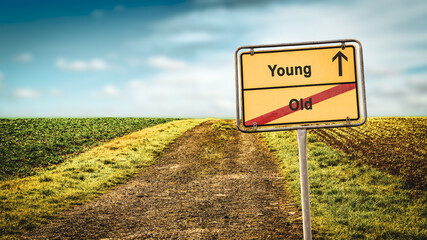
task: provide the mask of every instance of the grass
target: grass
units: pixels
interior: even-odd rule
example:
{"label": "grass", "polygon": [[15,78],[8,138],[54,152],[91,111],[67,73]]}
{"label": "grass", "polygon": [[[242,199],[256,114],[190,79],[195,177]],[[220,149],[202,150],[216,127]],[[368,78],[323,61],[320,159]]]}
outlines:
{"label": "grass", "polygon": [[4,181],[0,183],[0,237],[7,238],[16,238],[26,230],[34,228],[56,217],[61,211],[94,198],[114,186],[127,180],[142,168],[155,162],[159,154],[172,142],[183,133],[206,120],[182,120],[162,124],[120,137],[96,147],[63,162],[43,169],[32,176]]}
{"label": "grass", "polygon": [[356,163],[365,164],[375,168],[404,178],[409,187],[422,190],[427,188],[427,153],[426,149],[427,141],[427,117],[395,117],[393,118],[370,118],[366,124],[357,128],[347,128],[319,129],[313,132],[320,140],[330,146],[343,152],[348,156],[350,160]]}
{"label": "grass", "polygon": [[0,119],[0,180],[10,179],[34,174],[37,167],[43,167],[60,163],[71,156],[82,152],[89,148],[116,137],[122,136],[128,133],[159,124],[171,121],[174,119],[160,118],[34,118],[30,119]]}
{"label": "grass", "polygon": [[[367,164],[359,164],[342,152],[324,144],[311,130],[308,135],[308,149],[309,173],[312,223],[316,239],[427,239],[427,196],[426,191],[409,188],[403,177],[393,175],[375,168]],[[298,153],[298,145],[295,131],[290,132],[283,132],[265,133],[263,136],[268,146],[272,149],[279,160],[281,167],[290,189],[296,197],[296,202],[300,205],[300,191]],[[372,149],[378,145],[371,145]]]}

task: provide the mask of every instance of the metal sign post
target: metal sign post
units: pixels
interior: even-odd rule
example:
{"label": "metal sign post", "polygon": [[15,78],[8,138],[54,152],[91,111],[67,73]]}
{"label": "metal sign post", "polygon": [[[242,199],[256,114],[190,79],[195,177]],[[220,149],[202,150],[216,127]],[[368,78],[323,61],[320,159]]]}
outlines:
{"label": "metal sign post", "polygon": [[301,187],[301,198],[302,208],[303,226],[303,230],[304,240],[312,240],[311,223],[310,205],[309,192],[309,182],[308,173],[307,150],[307,129],[297,129],[297,133],[299,152],[300,175]]}

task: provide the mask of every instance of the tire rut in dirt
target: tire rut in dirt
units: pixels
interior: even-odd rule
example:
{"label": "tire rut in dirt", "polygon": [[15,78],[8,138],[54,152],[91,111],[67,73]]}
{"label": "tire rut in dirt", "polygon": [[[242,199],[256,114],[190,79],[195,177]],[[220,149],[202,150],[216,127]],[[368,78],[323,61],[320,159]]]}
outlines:
{"label": "tire rut in dirt", "polygon": [[280,174],[276,162],[257,134],[241,134],[228,122],[230,129],[213,129],[214,120],[203,124],[187,132],[168,148],[160,157],[157,164],[146,168],[136,177],[127,183],[119,186],[95,200],[64,213],[60,219],[28,234],[29,238],[42,239],[93,238],[182,239],[302,239],[302,226],[300,214],[285,189],[285,183]]}

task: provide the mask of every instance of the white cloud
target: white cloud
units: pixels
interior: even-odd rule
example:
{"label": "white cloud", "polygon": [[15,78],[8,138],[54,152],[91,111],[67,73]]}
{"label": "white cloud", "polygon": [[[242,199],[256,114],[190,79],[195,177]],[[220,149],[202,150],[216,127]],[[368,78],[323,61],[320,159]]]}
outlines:
{"label": "white cloud", "polygon": [[149,58],[147,62],[148,66],[155,68],[167,70],[184,70],[189,68],[189,64],[187,62],[170,58],[163,56],[156,56]]}
{"label": "white cloud", "polygon": [[13,58],[14,61],[17,62],[28,62],[32,60],[33,58],[32,54],[28,53],[20,53],[22,54],[15,55]]}
{"label": "white cloud", "polygon": [[94,91],[89,95],[93,98],[117,98],[122,96],[121,92],[116,86],[111,84],[106,84],[108,85],[104,85],[101,89],[97,91]]}
{"label": "white cloud", "polygon": [[404,69],[400,68],[388,68],[380,66],[368,66],[365,68],[365,72],[368,76],[369,75],[377,77],[390,77],[402,74]]}
{"label": "white cloud", "polygon": [[145,66],[146,64],[144,60],[137,58],[133,57],[129,57],[124,60],[129,64],[129,65],[134,67]]}
{"label": "white cloud", "polygon": [[[215,47],[211,44],[222,43],[230,39],[224,37],[230,32],[238,34],[233,34],[234,39],[242,39],[238,35],[239,30],[235,31],[231,30],[240,28],[236,24],[233,13],[225,9],[214,9],[202,10],[198,9],[194,11],[186,11],[182,14],[173,15],[167,18],[163,18],[156,22],[151,22],[147,25],[154,30],[148,34],[144,34],[141,38],[130,40],[128,43],[131,47],[140,50],[146,51],[154,50],[162,53],[170,51],[174,53],[173,55],[177,57],[177,52],[181,54],[184,52],[186,56],[193,54],[202,48],[208,52],[215,51]],[[226,45],[229,45],[233,42],[226,42]]]}
{"label": "white cloud", "polygon": [[60,97],[64,96],[64,94],[62,90],[55,88],[53,88],[49,90],[36,90],[31,88],[25,87],[21,88],[19,88],[14,91],[13,92],[13,97],[23,99],[31,99],[43,97]]}
{"label": "white cloud", "polygon": [[209,32],[203,31],[189,31],[185,32],[181,32],[176,34],[171,37],[172,42],[178,43],[181,44],[191,44],[209,42],[214,40],[218,37],[213,34]]}
{"label": "white cloud", "polygon": [[60,97],[64,95],[63,91],[59,89],[54,88],[50,90],[49,89],[48,95],[56,97]]}
{"label": "white cloud", "polygon": [[73,61],[69,61],[63,58],[61,58],[56,61],[56,66],[63,70],[74,71],[84,72],[85,71],[101,71],[113,69],[115,68],[114,66],[110,65],[102,59],[97,58],[87,61],[79,60]]}
{"label": "white cloud", "polygon": [[225,28],[235,26],[238,20],[240,10],[234,10],[219,8],[214,8],[212,9],[192,11],[170,17],[154,24],[154,27],[160,32],[165,33],[169,32],[170,34],[175,36],[178,32],[184,36],[190,36],[189,39],[198,38],[203,40],[208,39],[215,38],[215,30],[220,31],[228,28]]}
{"label": "white cloud", "polygon": [[[194,64],[186,62],[186,67],[192,70],[184,71],[163,71],[152,77],[148,77],[136,78],[128,81],[124,89],[127,100],[132,102],[132,106],[136,108],[135,112],[149,113],[158,116],[175,116],[182,117],[186,116],[199,117],[217,116],[224,117],[229,117],[234,115],[234,78],[232,64],[232,59],[226,54],[215,53],[210,55],[203,59],[199,59],[198,63]],[[213,61],[215,64],[215,68],[211,68]]]}
{"label": "white cloud", "polygon": [[41,92],[38,91],[33,89],[27,88],[18,88],[20,89],[16,89],[13,93],[13,96],[19,98],[37,98],[41,96]]}
{"label": "white cloud", "polygon": [[101,92],[106,96],[111,97],[119,97],[120,95],[120,91],[113,85],[109,85],[111,84],[107,85],[103,87]]}
{"label": "white cloud", "polygon": [[427,116],[427,73],[416,74],[408,76],[401,73],[402,74],[389,75],[373,79],[367,88],[368,115],[373,116],[405,116],[409,115],[422,116]]}
{"label": "white cloud", "polygon": [[162,70],[172,71],[189,70],[190,66],[190,65],[187,61],[179,59],[176,59],[162,55],[157,55],[153,56],[148,58],[149,59],[144,59],[133,57],[129,57],[125,58],[126,63],[133,67],[148,67],[153,69]]}

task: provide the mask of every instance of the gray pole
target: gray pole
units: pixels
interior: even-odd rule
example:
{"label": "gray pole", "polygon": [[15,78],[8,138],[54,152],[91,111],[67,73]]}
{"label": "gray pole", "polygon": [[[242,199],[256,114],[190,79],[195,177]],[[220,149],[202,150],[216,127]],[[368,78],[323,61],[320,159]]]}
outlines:
{"label": "gray pole", "polygon": [[312,240],[311,224],[311,220],[309,192],[308,167],[307,160],[307,129],[297,129],[297,134],[299,150],[300,175],[301,185],[301,198],[302,208],[303,224],[303,228],[304,240]]}

